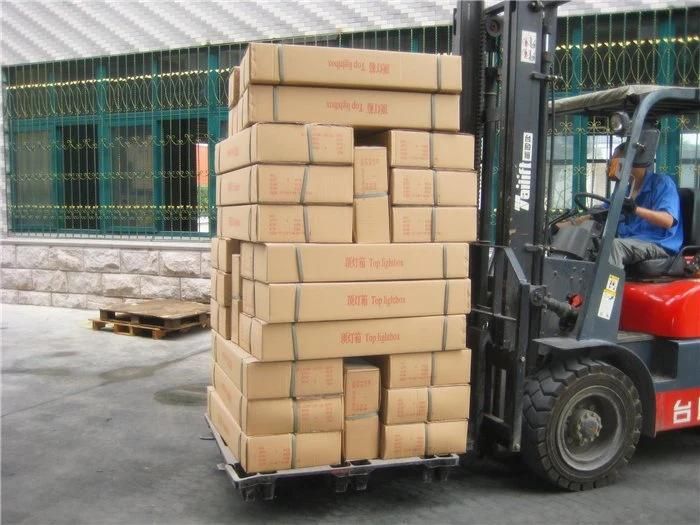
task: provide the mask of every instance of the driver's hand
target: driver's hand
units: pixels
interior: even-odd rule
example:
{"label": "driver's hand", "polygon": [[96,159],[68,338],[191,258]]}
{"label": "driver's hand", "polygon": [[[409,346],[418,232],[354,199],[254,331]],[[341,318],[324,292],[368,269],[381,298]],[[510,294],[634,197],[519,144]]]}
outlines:
{"label": "driver's hand", "polygon": [[637,207],[635,200],[629,197],[626,197],[623,202],[622,209],[622,213],[626,215],[634,215]]}

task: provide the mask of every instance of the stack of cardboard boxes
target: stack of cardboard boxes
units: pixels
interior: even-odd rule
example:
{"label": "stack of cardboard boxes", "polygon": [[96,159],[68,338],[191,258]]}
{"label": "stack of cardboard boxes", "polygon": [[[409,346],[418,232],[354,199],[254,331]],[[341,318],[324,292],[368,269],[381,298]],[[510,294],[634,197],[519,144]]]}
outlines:
{"label": "stack of cardboard boxes", "polygon": [[365,459],[410,457],[465,451],[469,396],[470,351],[466,348],[466,315],[471,307],[467,243],[476,237],[476,178],[473,170],[473,137],[456,132],[461,75],[459,57],[253,43],[231,78],[229,137],[216,146],[218,234],[212,246],[213,387],[209,391],[209,417],[246,472],[261,472]]}

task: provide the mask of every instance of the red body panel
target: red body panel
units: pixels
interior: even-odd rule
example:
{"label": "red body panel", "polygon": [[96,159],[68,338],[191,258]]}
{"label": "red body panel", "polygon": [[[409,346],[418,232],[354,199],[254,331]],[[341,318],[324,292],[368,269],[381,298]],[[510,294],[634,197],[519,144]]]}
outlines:
{"label": "red body panel", "polygon": [[656,432],[695,426],[700,426],[700,387],[679,390],[675,390],[656,393]]}
{"label": "red body panel", "polygon": [[700,279],[682,279],[665,283],[626,283],[624,291],[620,326],[621,330],[646,333],[661,337],[674,338],[700,338]]}

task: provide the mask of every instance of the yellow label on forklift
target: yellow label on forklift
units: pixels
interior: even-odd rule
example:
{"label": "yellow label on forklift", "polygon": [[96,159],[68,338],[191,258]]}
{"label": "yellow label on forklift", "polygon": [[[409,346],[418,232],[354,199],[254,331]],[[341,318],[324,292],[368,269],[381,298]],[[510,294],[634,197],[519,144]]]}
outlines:
{"label": "yellow label on forklift", "polygon": [[615,275],[610,274],[605,288],[602,293],[598,312],[598,316],[603,319],[610,320],[614,306],[619,282],[619,277]]}

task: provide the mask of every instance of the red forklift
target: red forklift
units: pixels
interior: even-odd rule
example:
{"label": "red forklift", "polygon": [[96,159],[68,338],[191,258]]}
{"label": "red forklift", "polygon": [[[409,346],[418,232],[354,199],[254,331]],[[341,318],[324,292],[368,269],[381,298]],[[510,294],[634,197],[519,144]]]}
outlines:
{"label": "red forklift", "polygon": [[[683,248],[677,255],[643,262],[623,270],[609,262],[634,164],[653,164],[660,131],[653,126],[662,117],[700,112],[700,89],[656,86],[626,86],[553,100],[553,86],[557,79],[553,71],[557,2],[506,2],[484,9],[480,2],[460,2],[455,13],[455,51],[463,56],[464,81],[462,129],[477,135],[481,179],[479,242],[472,247],[470,264],[473,287],[473,308],[469,320],[468,344],[474,351],[470,447],[484,455],[496,449],[521,454],[527,465],[544,479],[561,488],[574,491],[596,488],[613,482],[632,457],[641,434],[654,437],[658,432],[700,425],[700,187],[678,188],[684,236]],[[552,200],[552,171],[546,163],[549,130],[554,129],[554,118],[565,115],[585,115],[609,121],[611,132],[621,137],[626,148],[617,183],[609,196],[581,192],[573,196],[573,208],[555,214],[547,209]],[[591,219],[571,228],[558,228],[560,223],[585,214]]]}

